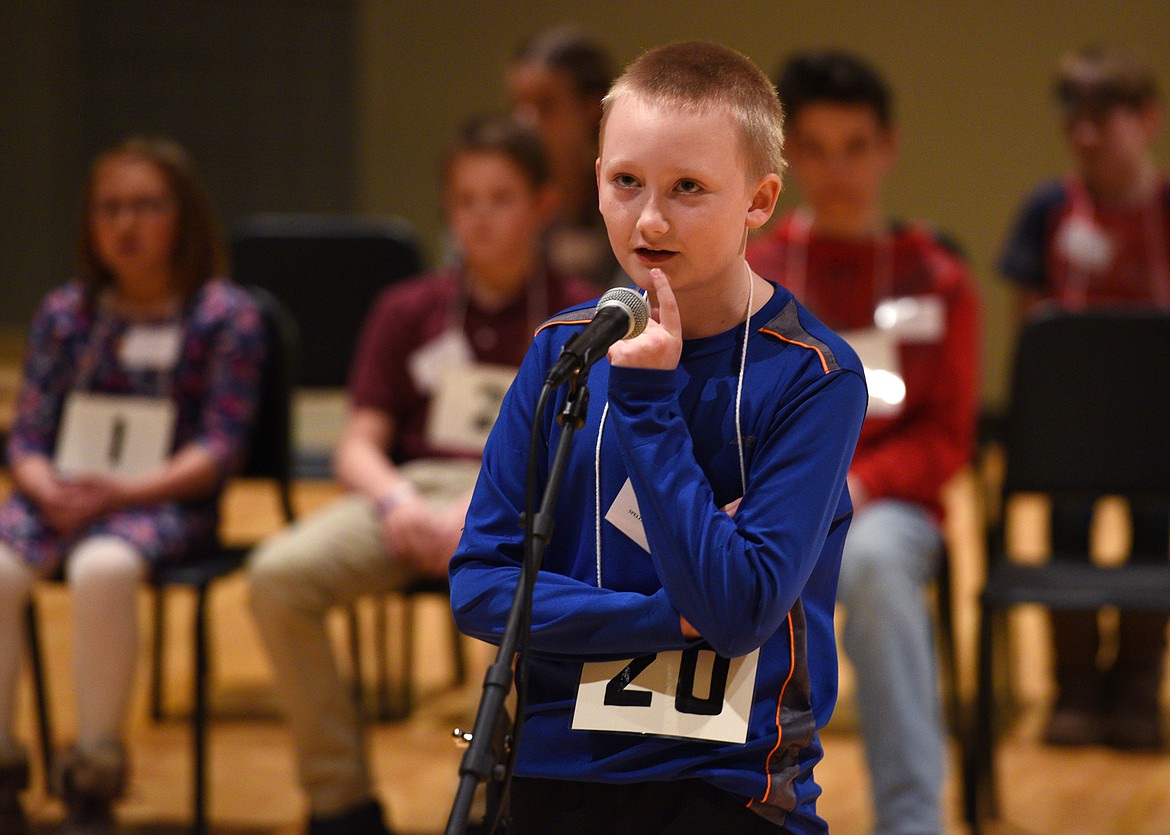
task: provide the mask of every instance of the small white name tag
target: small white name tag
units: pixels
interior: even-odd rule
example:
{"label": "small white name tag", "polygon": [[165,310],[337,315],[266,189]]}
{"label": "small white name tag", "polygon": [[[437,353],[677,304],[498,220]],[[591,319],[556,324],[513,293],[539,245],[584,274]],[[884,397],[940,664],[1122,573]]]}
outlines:
{"label": "small white name tag", "polygon": [[631,479],[627,479],[604,518],[648,553],[650,549],[641,516]]}
{"label": "small white name tag", "polygon": [[139,325],[128,328],[122,338],[119,350],[119,359],[126,368],[165,371],[173,369],[178,362],[182,345],[183,333],[182,328],[176,324],[151,326]]}

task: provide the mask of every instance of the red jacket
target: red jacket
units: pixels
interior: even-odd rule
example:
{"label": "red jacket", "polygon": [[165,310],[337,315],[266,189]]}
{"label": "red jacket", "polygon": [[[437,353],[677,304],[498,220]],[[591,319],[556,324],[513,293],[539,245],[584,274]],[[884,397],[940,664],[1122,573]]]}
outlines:
{"label": "red jacket", "polygon": [[906,391],[900,412],[893,416],[867,416],[849,472],[865,486],[871,499],[894,498],[920,504],[941,520],[940,488],[972,457],[978,397],[977,299],[965,260],[922,225],[898,226],[879,239],[833,239],[811,232],[799,212],[782,217],[772,231],[749,242],[747,258],[757,274],[781,282],[832,329],[840,331],[873,328],[875,308],[882,300],[912,297],[941,305],[941,328],[909,339],[898,338],[896,348]]}

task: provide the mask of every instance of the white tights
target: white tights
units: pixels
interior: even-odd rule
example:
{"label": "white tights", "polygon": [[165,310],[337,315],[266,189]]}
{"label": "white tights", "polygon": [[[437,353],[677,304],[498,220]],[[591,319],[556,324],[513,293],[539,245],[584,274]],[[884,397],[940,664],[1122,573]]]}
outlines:
{"label": "white tights", "polygon": [[[115,537],[104,536],[83,540],[67,559],[65,575],[72,595],[74,625],[73,660],[78,715],[77,744],[82,751],[121,740],[122,728],[132,694],[137,653],[137,587],[145,572],[145,561],[127,542]],[[13,549],[0,543],[0,761],[20,750],[13,738],[16,685],[25,646],[24,610],[37,576]]]}

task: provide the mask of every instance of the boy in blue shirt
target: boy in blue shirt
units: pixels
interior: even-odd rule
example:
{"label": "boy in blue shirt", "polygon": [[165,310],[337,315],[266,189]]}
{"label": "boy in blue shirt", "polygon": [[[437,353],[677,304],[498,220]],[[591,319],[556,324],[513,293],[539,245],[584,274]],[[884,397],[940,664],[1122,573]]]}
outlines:
{"label": "boy in blue shirt", "polygon": [[[861,367],[853,351],[779,286],[752,273],[743,257],[748,232],[770,219],[782,184],[782,112],[772,84],[747,58],[723,46],[693,41],[650,50],[627,68],[606,97],[597,166],[600,206],[617,260],[651,302],[652,320],[642,335],[615,345],[587,374],[591,400],[565,475],[555,528],[535,585],[526,720],[512,791],[513,832],[824,832],[812,770],[823,754],[816,732],[828,719],[835,701],[837,668],[832,618],[840,556],[852,509],[844,482],[865,411],[866,391]],[[489,440],[459,549],[451,565],[452,606],[461,629],[488,642],[500,640],[520,568],[528,434],[535,420],[543,440],[539,474],[545,480],[562,428],[556,419],[564,394],[534,415],[545,373],[592,312],[586,307],[555,317],[539,329]]]}

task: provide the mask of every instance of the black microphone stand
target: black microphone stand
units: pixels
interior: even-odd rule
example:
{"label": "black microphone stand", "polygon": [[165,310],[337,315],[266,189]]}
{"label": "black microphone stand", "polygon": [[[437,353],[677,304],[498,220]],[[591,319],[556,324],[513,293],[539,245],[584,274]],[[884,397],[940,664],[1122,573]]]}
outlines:
{"label": "black microphone stand", "polygon": [[[470,737],[455,732],[469,743],[460,765],[460,781],[445,831],[446,835],[463,835],[466,831],[476,788],[481,783],[487,783],[486,835],[493,833],[503,815],[523,718],[527,672],[527,657],[534,583],[552,532],[555,504],[568,462],[570,445],[575,431],[584,425],[589,396],[582,372],[572,376],[564,408],[558,418],[564,428],[558,442],[539,510],[534,514],[536,487],[534,481],[539,419],[554,388],[546,382],[534,413],[528,472],[528,498],[524,518],[524,559],[506,624],[495,659],[485,674],[481,699]],[[511,735],[506,732],[507,711],[505,701],[513,682],[513,659],[517,668],[518,711]]]}

